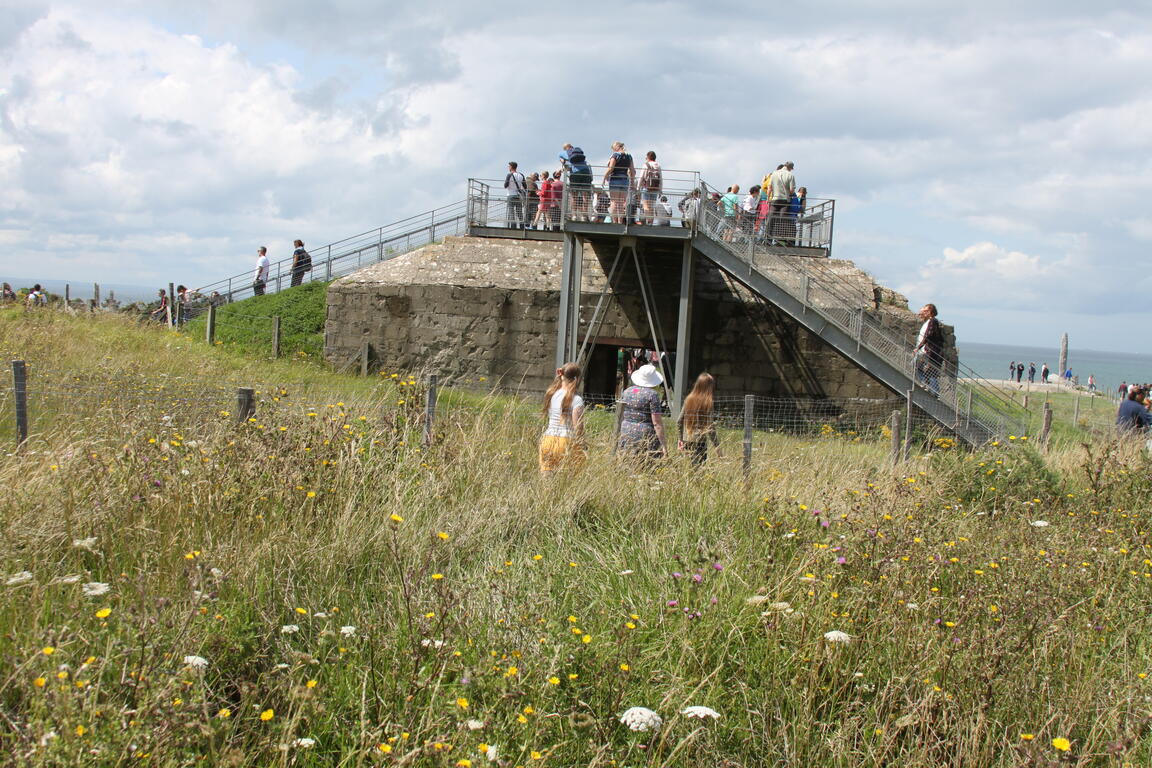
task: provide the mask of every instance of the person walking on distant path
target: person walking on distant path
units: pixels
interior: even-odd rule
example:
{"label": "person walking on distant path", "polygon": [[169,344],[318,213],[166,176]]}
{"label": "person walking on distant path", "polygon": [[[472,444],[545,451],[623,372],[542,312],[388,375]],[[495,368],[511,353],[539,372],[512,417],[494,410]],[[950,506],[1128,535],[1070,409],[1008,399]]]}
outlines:
{"label": "person walking on distant path", "polygon": [[1090,374],[1088,378],[1087,385],[1089,392],[1096,392],[1096,384],[1094,374]]}
{"label": "person walking on distant path", "polygon": [[162,323],[167,323],[167,312],[169,304],[169,299],[165,289],[159,289],[158,293],[159,301],[159,306],[149,314],[150,319],[156,320]]}
{"label": "person walking on distant path", "polygon": [[1010,382],[1014,379],[1015,375],[1016,365],[1016,361],[1011,361],[1009,365],[1009,372],[1008,381]]}
{"label": "person walking on distant path", "polygon": [[1047,384],[1050,373],[1050,369],[1046,363],[1043,363],[1041,369],[1041,383]]}
{"label": "person walking on distant path", "polygon": [[527,187],[524,175],[517,170],[518,164],[514,161],[510,161],[504,184],[507,197],[507,210],[506,227],[511,228],[524,228],[526,224],[524,217],[524,199]]}
{"label": "person walking on distant path", "polygon": [[1134,384],[1127,387],[1127,396],[1119,405],[1116,420],[1117,431],[1122,435],[1139,435],[1144,433],[1152,422],[1152,418],[1142,403],[1145,392],[1138,386]]}
{"label": "person walking on distant path", "polygon": [[942,354],[944,338],[937,317],[938,311],[934,304],[930,303],[923,306],[918,314],[923,323],[918,335],[915,350],[917,380],[935,394],[939,395],[939,378],[943,361]]}
{"label": "person walking on distant path", "polygon": [[257,250],[258,256],[256,264],[256,271],[254,276],[253,289],[254,295],[260,296],[265,294],[265,286],[270,274],[270,262],[266,253],[266,247],[261,246]]}
{"label": "person walking on distant path", "polygon": [[1035,382],[1036,367],[1034,362],[1030,362],[1028,368],[1028,380],[1030,384]]}
{"label": "person walking on distant path", "polygon": [[304,274],[312,270],[312,264],[311,257],[305,249],[304,244],[302,240],[296,239],[294,243],[293,261],[291,267],[291,287],[299,286],[302,283]]}
{"label": "person walking on distant path", "polygon": [[681,411],[679,422],[680,437],[678,444],[679,450],[688,452],[693,466],[700,466],[706,461],[709,441],[715,446],[719,456],[719,443],[715,426],[713,401],[715,385],[715,377],[704,371],[698,377],[692,390],[686,398]]}
{"label": "person walking on distant path", "polygon": [[1023,362],[1018,362],[1016,369],[1016,375],[1015,377],[1018,384],[1022,383],[1023,374],[1025,367]]}
{"label": "person walking on distant path", "polygon": [[795,179],[793,173],[793,163],[789,161],[784,163],[784,167],[778,170],[772,174],[769,199],[770,203],[771,231],[771,236],[774,242],[779,240],[782,245],[786,237],[786,224],[792,198],[796,190]]}
{"label": "person walking on distant path", "polygon": [[581,369],[576,363],[567,363],[556,370],[556,377],[544,396],[544,413],[547,418],[547,426],[540,441],[538,450],[540,471],[546,477],[562,467],[576,468],[583,465],[585,459],[583,442],[584,430],[583,420],[584,402],[581,396],[576,392],[581,378]]}

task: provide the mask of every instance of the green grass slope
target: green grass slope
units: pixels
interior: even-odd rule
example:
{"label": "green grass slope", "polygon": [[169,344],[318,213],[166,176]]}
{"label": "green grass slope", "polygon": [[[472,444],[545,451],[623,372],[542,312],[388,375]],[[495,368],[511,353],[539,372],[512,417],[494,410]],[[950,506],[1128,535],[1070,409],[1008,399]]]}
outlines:
{"label": "green grass slope", "polygon": [[[1143,766],[1151,763],[1152,636],[1148,632],[1152,571],[1149,505],[1152,467],[1137,447],[1097,439],[1042,455],[1019,438],[970,453],[936,449],[892,470],[880,446],[835,439],[758,436],[752,473],[742,476],[736,436],[723,435],[723,456],[694,472],[680,456],[644,472],[613,458],[606,414],[593,414],[587,467],[544,481],[536,473],[535,445],[542,425],[536,404],[471,393],[447,395],[430,446],[422,444],[421,383],[398,373],[358,380],[306,362],[255,360],[157,328],[140,328],[118,319],[0,314],[0,352],[29,361],[36,409],[30,443],[0,457],[0,522],[0,748],[15,765],[446,766]],[[241,382],[259,389],[256,418],[237,424],[228,397]],[[659,714],[638,717],[651,730],[631,730],[620,716],[638,705]]]}
{"label": "green grass slope", "polygon": [[[281,354],[302,357],[318,357],[322,355],[327,283],[311,282],[276,293],[253,297],[237,302],[220,306],[217,310],[216,341],[221,345],[250,354],[267,355],[271,353],[273,316],[281,317]],[[194,338],[205,339],[206,313],[188,323],[184,331]]]}

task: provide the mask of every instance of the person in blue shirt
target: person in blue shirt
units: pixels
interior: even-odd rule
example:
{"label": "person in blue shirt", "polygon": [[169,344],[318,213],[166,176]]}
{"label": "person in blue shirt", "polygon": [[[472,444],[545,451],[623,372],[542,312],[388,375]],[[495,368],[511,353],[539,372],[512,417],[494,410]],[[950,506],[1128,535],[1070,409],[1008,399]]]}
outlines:
{"label": "person in blue shirt", "polygon": [[589,220],[591,195],[592,173],[582,149],[574,146],[570,143],[565,143],[559,155],[562,165],[568,172],[569,177],[568,182],[569,198],[571,205],[571,217],[575,220]]}
{"label": "person in blue shirt", "polygon": [[1122,434],[1143,434],[1152,422],[1152,418],[1143,404],[1144,391],[1136,385],[1131,385],[1128,389],[1127,399],[1123,400],[1119,407],[1116,419],[1117,430]]}

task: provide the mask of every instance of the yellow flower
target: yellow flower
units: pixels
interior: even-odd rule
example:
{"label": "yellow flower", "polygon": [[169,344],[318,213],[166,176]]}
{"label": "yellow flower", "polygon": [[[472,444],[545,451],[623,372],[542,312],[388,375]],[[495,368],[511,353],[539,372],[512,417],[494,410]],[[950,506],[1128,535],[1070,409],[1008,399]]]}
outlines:
{"label": "yellow flower", "polygon": [[543,755],[540,751],[532,750],[530,754],[532,760],[539,760],[543,759]]}
{"label": "yellow flower", "polygon": [[430,577],[434,580],[440,580],[444,578],[443,574],[439,573],[435,573]]}
{"label": "yellow flower", "polygon": [[393,748],[390,744],[383,743],[378,744],[378,748],[382,753],[387,754],[392,752]]}
{"label": "yellow flower", "polygon": [[450,538],[448,533],[443,531],[441,531],[437,533],[438,538],[442,540],[447,540]]}
{"label": "yellow flower", "polygon": [[581,639],[584,644],[588,644],[592,641],[592,637],[588,634],[584,634]]}
{"label": "yellow flower", "polygon": [[630,667],[631,666],[626,663],[621,663],[619,666],[620,670],[625,671],[625,672],[630,671]]}
{"label": "yellow flower", "polygon": [[403,518],[399,515],[394,513],[390,515],[390,519],[392,522],[399,523],[403,522]]}
{"label": "yellow flower", "polygon": [[317,684],[317,680],[313,679],[311,679],[306,682],[306,687],[310,689],[315,688]]}
{"label": "yellow flower", "polygon": [[107,618],[111,613],[113,609],[106,607],[96,611],[95,616],[101,619]]}
{"label": "yellow flower", "polygon": [[307,614],[307,610],[303,608],[299,607],[295,608],[296,613],[301,615],[305,615]]}
{"label": "yellow flower", "polygon": [[1051,745],[1059,751],[1068,752],[1071,748],[1071,742],[1066,738],[1059,737],[1052,739]]}
{"label": "yellow flower", "polygon": [[272,720],[274,716],[274,710],[270,708],[270,709],[265,710],[260,713],[260,720],[266,722]]}
{"label": "yellow flower", "polygon": [[469,702],[467,698],[461,697],[456,699],[456,705],[463,709],[467,709],[469,706]]}
{"label": "yellow flower", "polygon": [[54,653],[56,649],[50,646],[43,647],[40,651],[45,655],[49,656]]}
{"label": "yellow flower", "polygon": [[78,725],[75,730],[76,735],[79,737],[83,737],[88,730],[82,725]]}
{"label": "yellow flower", "polygon": [[456,764],[457,768],[471,768],[472,764],[471,759],[463,758],[458,760]]}
{"label": "yellow flower", "polygon": [[1021,740],[1026,741],[1030,741],[1034,739],[1034,734],[1030,733],[1021,733],[1020,736]]}
{"label": "yellow flower", "polygon": [[548,683],[552,685],[559,685],[561,681],[558,677],[553,676],[548,679]]}
{"label": "yellow flower", "polygon": [[46,679],[43,677],[38,677],[34,679],[33,684],[37,687],[43,687],[46,683]]}
{"label": "yellow flower", "polygon": [[222,708],[217,712],[217,717],[223,719],[229,718],[231,715],[230,709],[226,708]]}

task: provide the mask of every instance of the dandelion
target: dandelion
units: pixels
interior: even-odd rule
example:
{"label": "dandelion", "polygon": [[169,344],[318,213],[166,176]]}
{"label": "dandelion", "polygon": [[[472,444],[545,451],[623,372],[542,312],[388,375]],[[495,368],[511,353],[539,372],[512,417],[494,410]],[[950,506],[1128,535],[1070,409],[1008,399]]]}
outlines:
{"label": "dandelion", "polygon": [[106,607],[96,611],[95,616],[100,619],[106,618],[112,613],[112,608]]}
{"label": "dandelion", "polygon": [[302,737],[294,740],[292,744],[295,748],[307,749],[312,748],[316,743],[314,739],[306,737]]}
{"label": "dandelion", "polygon": [[266,722],[271,721],[274,717],[274,710],[270,708],[261,712],[259,716],[260,720]]}
{"label": "dandelion", "polygon": [[299,625],[291,624],[281,626],[281,634],[294,634],[299,632],[300,628]]}
{"label": "dandelion", "polygon": [[619,721],[633,731],[642,732],[659,730],[662,726],[663,722],[659,714],[652,710],[644,707],[631,707],[620,715]]}
{"label": "dandelion", "polygon": [[43,655],[50,656],[56,651],[55,647],[50,646],[46,646],[41,649],[41,652]]}
{"label": "dandelion", "polygon": [[184,665],[189,668],[199,670],[205,669],[208,665],[207,659],[197,655],[186,655],[183,659]]}
{"label": "dandelion", "polygon": [[462,709],[467,709],[469,706],[469,702],[467,698],[461,697],[456,699],[456,705]]}
{"label": "dandelion", "polygon": [[848,643],[852,641],[853,637],[845,632],[837,630],[833,630],[828,632],[824,633],[823,637],[826,642],[834,644],[843,643]]}
{"label": "dandelion", "polygon": [[104,595],[110,591],[110,585],[102,582],[90,582],[82,585],[82,592],[85,597],[96,597]]}
{"label": "dandelion", "polygon": [[7,586],[16,586],[25,584],[31,582],[33,579],[33,574],[28,571],[22,571],[9,576],[4,584]]}
{"label": "dandelion", "polygon": [[686,717],[704,720],[709,718],[714,719],[720,719],[720,714],[711,708],[704,706],[694,706],[686,706],[680,713]]}
{"label": "dandelion", "polygon": [[46,683],[46,679],[43,677],[38,677],[33,680],[33,685],[39,688],[44,687]]}
{"label": "dandelion", "polygon": [[1063,752],[1068,752],[1071,748],[1071,742],[1066,738],[1062,737],[1059,737],[1052,739],[1051,744],[1057,750]]}

